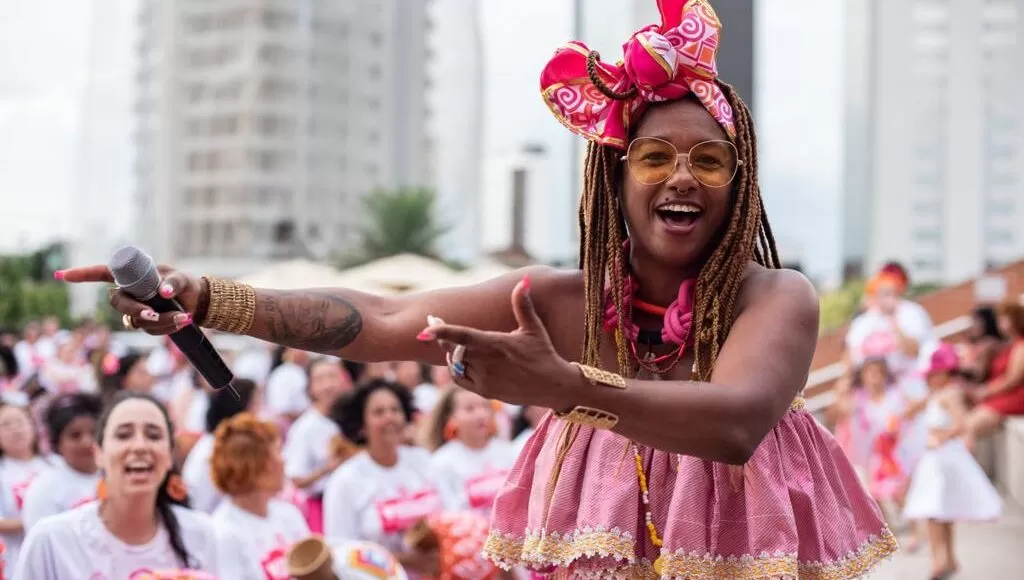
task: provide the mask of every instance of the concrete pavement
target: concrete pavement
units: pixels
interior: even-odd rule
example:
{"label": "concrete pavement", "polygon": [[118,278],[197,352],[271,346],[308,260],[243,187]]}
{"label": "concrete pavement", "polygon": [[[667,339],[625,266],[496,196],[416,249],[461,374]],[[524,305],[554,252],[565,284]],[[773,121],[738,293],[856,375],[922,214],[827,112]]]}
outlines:
{"label": "concrete pavement", "polygon": [[[952,580],[999,580],[1024,579],[1024,509],[1007,500],[1002,518],[997,522],[985,524],[962,524],[953,529],[960,571]],[[901,551],[892,560],[885,563],[870,578],[874,580],[927,580],[931,568],[928,547],[924,545],[914,555]]]}

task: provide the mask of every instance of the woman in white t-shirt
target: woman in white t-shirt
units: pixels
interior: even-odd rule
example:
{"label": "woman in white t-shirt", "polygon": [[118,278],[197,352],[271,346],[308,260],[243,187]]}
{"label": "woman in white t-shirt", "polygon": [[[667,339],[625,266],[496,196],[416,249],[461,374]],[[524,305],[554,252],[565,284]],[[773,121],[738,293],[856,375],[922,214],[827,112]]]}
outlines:
{"label": "woman in white t-shirt", "polygon": [[118,580],[132,578],[147,571],[174,569],[192,569],[217,574],[216,537],[208,516],[188,509],[185,487],[172,469],[172,449],[171,422],[166,410],[153,396],[127,392],[119,393],[100,421],[97,430],[97,456],[104,473],[104,482],[99,500],[42,520],[30,529],[23,545],[16,580],[59,580],[73,578],[96,580]]}
{"label": "woman in white t-shirt", "polygon": [[257,413],[259,403],[258,390],[252,381],[236,378],[232,384],[238,397],[226,388],[211,394],[205,420],[205,432],[191,448],[182,467],[182,477],[189,491],[192,508],[207,513],[212,513],[222,500],[222,495],[214,485],[211,475],[210,458],[213,452],[215,431],[221,423],[243,412]]}
{"label": "woman in white t-shirt", "polygon": [[503,485],[517,454],[510,442],[498,437],[494,408],[490,401],[473,392],[454,386],[444,393],[431,414],[426,443],[427,449],[434,450],[431,462],[433,476],[444,486],[445,493],[454,501],[457,509],[470,509],[489,516],[495,497]]}
{"label": "woman in white t-shirt", "polygon": [[342,394],[352,389],[352,382],[336,358],[321,358],[311,362],[308,368],[308,393],[313,405],[301,414],[289,429],[284,449],[285,471],[294,486],[307,495],[307,515],[310,527],[314,533],[322,533],[323,491],[327,478],[348,456],[340,452],[345,448],[336,444],[336,439],[341,437],[341,432],[334,420],[329,417],[330,409]]}
{"label": "woman in white t-shirt", "polygon": [[92,501],[96,498],[96,491],[100,478],[95,451],[96,423],[102,410],[100,399],[96,395],[80,393],[58,395],[50,403],[46,411],[44,421],[51,447],[60,458],[54,460],[54,468],[44,472],[32,482],[25,494],[22,519],[26,531],[30,531],[34,524],[45,517],[58,514]]}
{"label": "woman in white t-shirt", "polygon": [[240,580],[289,580],[287,556],[292,544],[310,536],[311,532],[298,508],[287,502],[274,498],[284,488],[285,478],[279,431],[274,423],[261,420],[251,413],[242,413],[222,423],[216,430],[213,452],[210,460],[213,482],[226,497],[214,512],[213,519],[218,539],[220,573],[225,577]]}
{"label": "woman in white t-shirt", "polygon": [[268,376],[265,391],[265,399],[264,412],[278,423],[284,433],[295,419],[308,408],[310,402],[306,393],[308,380],[305,367],[309,359],[309,354],[301,350],[286,348],[281,351],[281,364],[272,369]]}
{"label": "woman in white t-shirt", "polygon": [[409,573],[432,574],[439,568],[439,557],[436,551],[427,552],[408,548],[404,540],[406,531],[429,515],[443,511],[446,504],[441,487],[430,473],[430,455],[426,450],[403,445],[405,432],[413,413],[411,395],[405,389],[387,381],[374,379],[339,401],[332,410],[344,436],[365,449],[348,460],[333,473],[326,484],[324,495],[324,532],[329,541],[364,540],[380,543],[393,553]]}
{"label": "woman in white t-shirt", "polygon": [[31,416],[25,408],[0,403],[0,533],[5,549],[3,555],[5,575],[13,575],[24,536],[24,528],[21,515],[25,492],[34,479],[52,466],[40,452],[38,434]]}
{"label": "woman in white t-shirt", "polygon": [[39,372],[39,383],[52,393],[82,392],[93,393],[97,391],[97,384],[95,370],[88,362],[84,355],[80,340],[71,338],[60,341],[55,358],[48,359]]}

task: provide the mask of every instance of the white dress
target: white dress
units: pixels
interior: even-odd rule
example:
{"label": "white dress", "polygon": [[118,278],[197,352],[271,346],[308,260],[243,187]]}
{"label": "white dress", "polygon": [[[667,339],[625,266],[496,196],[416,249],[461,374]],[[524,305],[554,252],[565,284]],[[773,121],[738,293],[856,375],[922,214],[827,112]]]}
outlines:
{"label": "white dress", "polygon": [[[934,449],[928,449],[921,458],[914,472],[904,508],[904,517],[911,520],[929,519],[947,522],[977,521],[994,520],[1000,516],[1002,505],[1001,497],[961,439],[955,438]],[[922,414],[925,422],[930,429],[944,429],[950,427],[951,419],[949,414],[934,396]]]}

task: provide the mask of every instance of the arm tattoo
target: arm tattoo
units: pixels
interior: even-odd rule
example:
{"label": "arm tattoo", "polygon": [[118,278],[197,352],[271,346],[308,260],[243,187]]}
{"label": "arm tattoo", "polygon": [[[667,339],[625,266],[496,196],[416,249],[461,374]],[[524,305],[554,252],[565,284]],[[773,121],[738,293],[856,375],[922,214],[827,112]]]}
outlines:
{"label": "arm tattoo", "polygon": [[350,301],[339,295],[337,291],[311,290],[291,292],[260,290],[257,294],[256,319],[262,323],[263,329],[266,336],[256,336],[269,341],[298,349],[333,354],[352,343],[359,335],[363,326],[361,314]]}

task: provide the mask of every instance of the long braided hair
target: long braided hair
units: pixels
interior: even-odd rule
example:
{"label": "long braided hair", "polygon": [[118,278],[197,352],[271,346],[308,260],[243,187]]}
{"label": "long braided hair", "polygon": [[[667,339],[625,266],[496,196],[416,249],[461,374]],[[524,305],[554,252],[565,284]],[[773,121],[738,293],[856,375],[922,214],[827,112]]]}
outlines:
{"label": "long braided hair", "polygon": [[[694,380],[708,381],[732,323],[732,314],[747,265],[751,260],[769,268],[781,268],[774,238],[760,194],[758,182],[757,143],[749,108],[730,85],[719,83],[733,110],[737,133],[735,143],[742,164],[734,182],[733,200],[727,226],[718,245],[702,268],[697,279],[694,313],[695,359]],[[624,322],[625,276],[628,266],[623,243],[628,236],[619,204],[620,150],[590,142],[587,151],[584,173],[584,188],[579,209],[580,244],[578,261],[585,278],[585,337],[582,356],[582,364],[599,366],[604,317],[606,283],[618,315],[618,327],[614,334],[617,353],[618,372],[627,377],[635,374],[627,343]]]}

